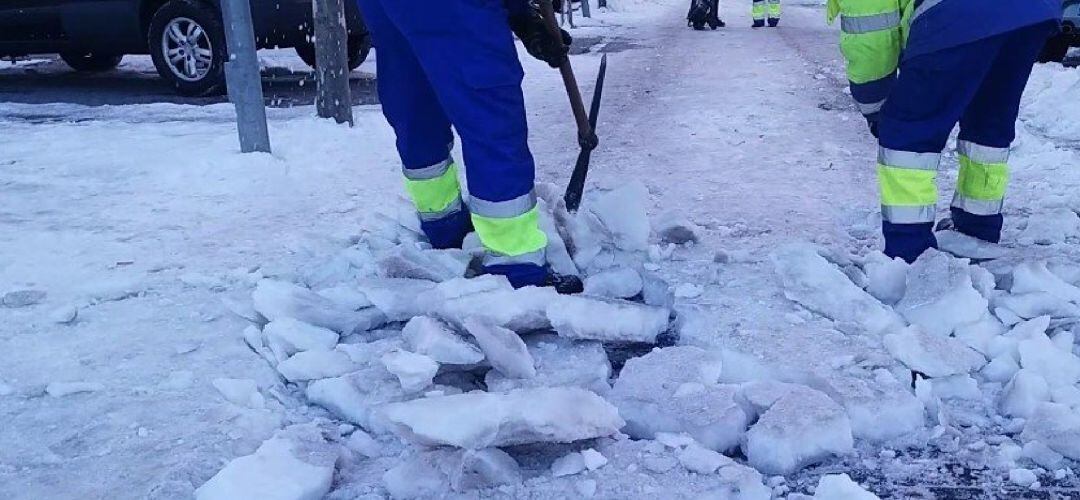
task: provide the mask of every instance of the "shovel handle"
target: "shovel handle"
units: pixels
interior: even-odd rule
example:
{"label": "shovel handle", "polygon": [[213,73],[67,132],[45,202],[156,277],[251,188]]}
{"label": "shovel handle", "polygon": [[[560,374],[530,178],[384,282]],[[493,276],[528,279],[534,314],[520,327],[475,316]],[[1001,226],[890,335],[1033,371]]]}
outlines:
{"label": "shovel handle", "polygon": [[[591,125],[590,124],[586,109],[568,57],[559,67],[560,71],[577,125],[580,144],[584,147],[594,148],[597,142]],[[557,39],[562,40],[562,33],[557,23],[552,0],[539,0],[541,16],[549,32]]]}

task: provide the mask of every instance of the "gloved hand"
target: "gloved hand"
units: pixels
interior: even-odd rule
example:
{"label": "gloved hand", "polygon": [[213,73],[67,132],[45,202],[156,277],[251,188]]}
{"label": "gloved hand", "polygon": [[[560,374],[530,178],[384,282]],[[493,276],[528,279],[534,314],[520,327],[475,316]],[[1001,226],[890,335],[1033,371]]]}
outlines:
{"label": "gloved hand", "polygon": [[568,32],[560,29],[561,37],[556,38],[549,32],[537,10],[530,8],[524,13],[510,16],[509,23],[511,28],[515,35],[519,38],[530,55],[545,62],[553,68],[558,68],[567,58],[572,39]]}

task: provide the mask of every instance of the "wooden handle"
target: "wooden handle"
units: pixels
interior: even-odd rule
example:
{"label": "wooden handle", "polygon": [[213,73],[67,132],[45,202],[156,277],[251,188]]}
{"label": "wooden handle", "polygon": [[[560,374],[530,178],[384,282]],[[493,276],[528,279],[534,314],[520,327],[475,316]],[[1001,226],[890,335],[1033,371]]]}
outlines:
{"label": "wooden handle", "polygon": [[[559,66],[559,68],[577,125],[579,136],[579,141],[583,141],[582,144],[595,143],[594,135],[572,67],[568,58]],[[552,0],[540,0],[541,17],[552,36],[559,40],[562,40],[562,33],[557,23]]]}

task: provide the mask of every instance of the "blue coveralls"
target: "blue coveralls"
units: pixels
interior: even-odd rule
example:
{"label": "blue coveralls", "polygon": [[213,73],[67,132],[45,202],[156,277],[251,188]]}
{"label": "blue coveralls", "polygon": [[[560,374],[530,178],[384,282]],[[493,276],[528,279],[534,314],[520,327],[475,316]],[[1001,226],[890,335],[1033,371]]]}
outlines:
{"label": "blue coveralls", "polygon": [[[1013,141],[1020,100],[1036,58],[1048,37],[1056,31],[1062,12],[1060,0],[916,0],[908,40],[899,64],[899,71],[879,115],[879,167],[937,171],[942,151],[955,124],[961,124],[958,146],[961,169],[951,211],[956,230],[993,243],[1000,240],[1009,148]],[[904,210],[912,207],[886,207],[883,199],[883,228],[887,255],[913,261],[926,249],[937,246],[932,229],[935,213],[932,205],[921,210]],[[936,198],[936,187],[926,186],[930,199]]]}
{"label": "blue coveralls", "polygon": [[[509,11],[527,7],[523,0],[358,0],[377,51],[378,90],[384,114],[395,131],[407,188],[418,210],[422,228],[435,248],[459,247],[465,235],[475,228],[486,249],[485,268],[490,272],[506,275],[515,286],[538,285],[546,278],[546,235],[539,229],[534,188],[535,165],[527,143],[528,129],[521,85],[523,74],[508,22]],[[469,201],[465,204],[457,179],[457,166],[450,154],[453,143],[452,127],[458,131],[466,164]]]}

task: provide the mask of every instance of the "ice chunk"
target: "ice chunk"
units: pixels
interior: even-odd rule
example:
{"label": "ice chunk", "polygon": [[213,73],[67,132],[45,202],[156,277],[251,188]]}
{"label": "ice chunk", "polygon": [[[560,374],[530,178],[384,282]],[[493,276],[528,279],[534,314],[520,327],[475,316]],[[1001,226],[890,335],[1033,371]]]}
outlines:
{"label": "ice chunk", "polygon": [[356,366],[346,353],[336,350],[330,351],[321,350],[317,351],[302,351],[279,363],[277,370],[288,380],[292,382],[336,377],[355,370]]}
{"label": "ice chunk", "polygon": [[982,400],[982,395],[977,382],[974,378],[966,374],[934,379],[931,380],[932,384],[933,395],[942,400],[955,399],[978,400]]}
{"label": "ice chunk", "polygon": [[1017,347],[1020,357],[1020,364],[1023,369],[1041,375],[1052,387],[1064,385],[1068,386],[1075,385],[1080,379],[1080,359],[1070,351],[1061,350],[1043,333],[1035,333],[1031,338],[1020,341]]}
{"label": "ice chunk", "polygon": [[1005,387],[1001,397],[1000,406],[1001,411],[1007,415],[1027,418],[1032,414],[1040,404],[1050,400],[1050,389],[1045,379],[1040,375],[1032,371],[1021,369]]}
{"label": "ice chunk", "polygon": [[667,211],[656,218],[655,229],[656,233],[662,242],[680,245],[699,241],[699,235],[700,227],[690,221],[680,213],[672,211]]}
{"label": "ice chunk", "polygon": [[1005,328],[1003,324],[991,314],[987,310],[982,318],[975,322],[957,327],[954,333],[956,338],[973,349],[985,355],[989,355],[990,349],[990,344],[998,337],[1005,333]]}
{"label": "ice chunk", "polygon": [[964,234],[957,231],[946,230],[935,233],[938,243],[938,248],[942,251],[958,257],[979,260],[992,260],[1001,258],[1006,256],[1008,252],[998,244],[990,243]]}
{"label": "ice chunk", "polygon": [[675,287],[674,294],[675,298],[690,299],[700,297],[704,292],[704,288],[702,286],[690,283],[683,283]]}
{"label": "ice chunk", "polygon": [[407,459],[385,472],[383,476],[383,484],[392,499],[398,500],[444,497],[450,488],[448,472],[453,469],[453,464],[461,464],[461,452],[457,450],[434,450]]}
{"label": "ice chunk", "polygon": [[956,339],[928,334],[914,326],[903,329],[898,333],[886,335],[883,340],[887,351],[912,370],[922,373],[932,378],[969,373],[979,369],[987,363],[985,357]]}
{"label": "ice chunk", "polygon": [[339,285],[322,289],[317,291],[316,293],[341,306],[354,310],[358,310],[370,307],[374,305],[364,294],[352,286],[346,285]]}
{"label": "ice chunk", "polygon": [[864,267],[868,282],[867,292],[885,304],[894,305],[902,299],[906,291],[907,283],[908,264],[901,258],[890,259],[880,252],[873,252],[867,256]]}
{"label": "ice chunk", "polygon": [[1074,460],[1080,460],[1080,413],[1065,405],[1053,403],[1042,403],[1026,421],[1024,429],[1020,437],[1025,442],[1039,441],[1045,444],[1054,451]]}
{"label": "ice chunk", "polygon": [[839,322],[861,325],[871,333],[883,333],[903,325],[903,321],[896,313],[853,283],[842,271],[819,254],[817,248],[808,244],[791,244],[782,247],[772,255],[773,264],[784,285],[784,293],[787,298],[813,311]]}
{"label": "ice chunk", "polygon": [[474,318],[464,319],[464,327],[476,340],[485,356],[492,366],[506,377],[515,378],[532,378],[536,376],[535,363],[524,342],[517,334],[508,329],[486,323],[482,320]]}
{"label": "ice chunk", "polygon": [[667,282],[654,274],[646,272],[642,274],[643,282],[642,296],[644,303],[648,305],[670,309],[674,306],[675,298],[670,286]]}
{"label": "ice chunk", "polygon": [[429,293],[423,295],[419,301],[427,306],[434,315],[460,327],[466,318],[475,318],[494,325],[520,332],[524,332],[549,328],[550,324],[545,313],[548,306],[558,295],[551,287],[527,287],[515,290],[510,287],[503,277],[499,279],[452,280],[441,284]]}
{"label": "ice chunk", "polygon": [[879,370],[874,378],[869,380],[850,376],[835,375],[816,381],[814,387],[824,392],[844,407],[849,417],[854,437],[874,441],[885,441],[910,434],[925,427],[925,409],[923,403],[911,393],[909,388],[899,381],[886,370]]}
{"label": "ice chunk", "polygon": [[52,382],[47,385],[45,390],[48,395],[54,397],[63,397],[74,394],[93,392],[104,390],[105,386],[103,384],[95,382]]}
{"label": "ice chunk", "polygon": [[355,429],[348,437],[345,443],[349,449],[368,458],[375,458],[383,455],[383,445],[376,441],[372,436],[362,429]]}
{"label": "ice chunk", "polygon": [[1063,464],[1064,456],[1041,442],[1037,441],[1029,441],[1023,445],[1023,456],[1027,458],[1044,469],[1053,470],[1060,468]]}
{"label": "ice chunk", "polygon": [[1036,475],[1032,470],[1021,468],[1015,468],[1010,470],[1008,475],[1010,483],[1025,487],[1029,487],[1035,484],[1038,480]]}
{"label": "ice chunk", "polygon": [[528,379],[510,378],[495,370],[488,371],[485,382],[489,390],[501,392],[517,388],[571,386],[585,388],[602,395],[610,390],[609,380],[611,373],[611,366],[606,352],[600,343],[573,341],[549,334],[530,335],[524,339],[535,365],[536,376]]}
{"label": "ice chunk", "polygon": [[394,377],[381,367],[371,367],[340,377],[322,379],[312,382],[305,391],[308,401],[327,409],[338,417],[373,432],[389,431],[377,414],[377,408],[386,403],[399,401],[405,398],[405,394]]}
{"label": "ice chunk", "polygon": [[689,471],[699,474],[711,474],[715,472],[722,466],[732,462],[731,459],[715,451],[703,447],[697,443],[693,443],[679,451],[678,458],[681,465]]}
{"label": "ice chunk", "polygon": [[593,448],[582,450],[581,453],[585,465],[588,470],[593,471],[602,467],[608,463],[608,459],[602,454]]}
{"label": "ice chunk", "polygon": [[226,400],[239,406],[256,409],[261,409],[265,407],[265,399],[262,394],[258,391],[258,387],[255,381],[250,379],[239,379],[219,378],[212,381],[213,386],[219,391]]}
{"label": "ice chunk", "polygon": [[852,451],[854,442],[849,420],[843,408],[823,393],[803,386],[794,386],[770,405],[747,433],[743,451],[753,467],[766,474],[787,474],[833,455],[842,455]]}
{"label": "ice chunk", "polygon": [[430,386],[439,368],[439,364],[431,358],[425,355],[402,350],[395,350],[383,355],[382,362],[388,371],[397,377],[404,391],[412,393],[419,392]]}
{"label": "ice chunk", "polygon": [[607,341],[612,342],[632,342],[655,343],[657,336],[668,329],[670,314],[668,309],[615,300],[578,296],[558,296],[548,306],[546,312],[551,325],[559,335],[566,338]]}
{"label": "ice chunk", "polygon": [[645,251],[648,246],[648,240],[651,230],[650,223],[646,215],[649,196],[648,190],[640,181],[631,181],[618,188],[607,192],[594,192],[582,207],[583,211],[593,216],[589,220],[594,231],[604,235],[604,239],[612,244],[618,249],[628,251]]}
{"label": "ice chunk", "polygon": [[522,482],[523,478],[519,464],[507,453],[497,448],[487,448],[480,450],[467,450],[462,453],[461,463],[460,467],[455,467],[450,474],[451,486],[456,491],[465,491],[502,485],[517,484]]}
{"label": "ice chunk", "polygon": [[484,354],[478,347],[453,331],[444,323],[434,318],[427,316],[418,316],[408,321],[402,331],[402,337],[413,351],[428,356],[441,364],[470,365],[478,363],[484,359]]}
{"label": "ice chunk", "polygon": [[79,310],[77,306],[69,304],[53,310],[49,315],[49,321],[58,324],[71,324],[77,319]]}
{"label": "ice chunk", "polygon": [[419,399],[385,406],[382,412],[404,437],[423,445],[446,445],[472,449],[542,442],[568,442],[611,435],[617,432],[624,424],[615,407],[593,393],[579,388],[538,388],[512,391],[508,393],[484,393],[480,392]]}
{"label": "ice chunk", "polygon": [[401,278],[425,280],[439,282],[463,276],[469,263],[470,256],[460,250],[422,250],[413,245],[403,244],[392,248],[379,256],[377,262],[378,275],[388,278]]}
{"label": "ice chunk", "polygon": [[556,223],[556,219],[568,217],[564,205],[560,204],[562,194],[554,186],[549,184],[546,188],[541,185],[537,186],[538,194],[541,198],[538,204],[540,208],[540,216],[539,220],[540,228],[548,237],[548,244],[545,251],[548,264],[554,272],[563,275],[579,275],[580,271],[571,257],[562,233]]}
{"label": "ice chunk", "polygon": [[362,293],[374,304],[376,309],[385,315],[389,321],[406,321],[412,318],[426,313],[423,302],[417,299],[421,294],[433,288],[436,284],[427,280],[396,278],[370,278],[358,281],[357,288]]}
{"label": "ice chunk", "polygon": [[1010,291],[1015,294],[1038,292],[1047,292],[1061,299],[1073,302],[1080,302],[1080,288],[1064,281],[1049,270],[1045,262],[1029,262],[1018,265],[1013,271],[1013,280]]}
{"label": "ice chunk", "polygon": [[974,288],[968,263],[941,252],[931,250],[924,254],[911,266],[906,295],[896,306],[896,310],[906,319],[928,333],[940,336],[947,336],[953,333],[957,327],[975,322],[982,318],[987,310],[988,300]]}
{"label": "ice chunk", "polygon": [[726,451],[737,445],[745,431],[748,418],[742,407],[736,401],[738,386],[717,384],[722,366],[719,354],[688,346],[680,346],[654,350],[644,356],[627,361],[609,396],[627,422],[626,433],[638,439],[653,439],[660,433],[686,433],[708,448],[719,451]]}
{"label": "ice chunk", "polygon": [[283,317],[270,322],[263,329],[267,344],[278,358],[282,360],[300,351],[319,350],[332,350],[339,340],[339,335],[332,330],[312,325],[287,317]]}
{"label": "ice chunk", "polygon": [[772,490],[764,484],[761,474],[752,468],[733,462],[721,467],[717,473],[719,486],[707,492],[702,498],[733,500],[770,500],[772,496]]}
{"label": "ice chunk", "polygon": [[584,456],[579,452],[574,451],[557,459],[552,463],[551,470],[553,477],[561,477],[578,474],[587,469]]}
{"label": "ice chunk", "polygon": [[855,482],[846,474],[832,474],[822,476],[815,490],[814,499],[823,500],[880,500],[878,496],[862,488],[859,484]]}
{"label": "ice chunk", "polygon": [[336,454],[324,450],[310,451],[311,443],[299,444],[283,437],[275,437],[263,443],[254,454],[233,460],[196,491],[195,500],[320,500],[329,492],[332,484]]}
{"label": "ice chunk", "polygon": [[1030,319],[1042,316],[1050,316],[1054,318],[1067,318],[1080,317],[1080,307],[1049,292],[1033,292],[1021,294],[1009,294],[998,297],[995,301],[995,306],[1005,308],[1023,319]]}
{"label": "ice chunk", "polygon": [[1020,370],[1020,366],[1013,357],[1007,354],[1002,354],[992,359],[981,371],[982,377],[991,382],[1006,383]]}
{"label": "ice chunk", "polygon": [[1080,217],[1070,209],[1060,209],[1055,211],[1030,217],[1027,226],[1020,236],[1018,241],[1026,245],[1034,244],[1047,245],[1062,243],[1068,238],[1080,235]]}
{"label": "ice chunk", "polygon": [[271,321],[287,318],[291,318],[317,326],[330,329],[340,333],[350,333],[354,331],[365,331],[380,326],[386,319],[372,311],[355,311],[340,305],[310,290],[291,283],[266,279],[259,282],[252,296],[256,311]]}
{"label": "ice chunk", "polygon": [[596,273],[587,277],[584,283],[584,293],[597,296],[622,299],[634,297],[642,292],[643,282],[641,275],[636,271],[627,267],[620,267]]}

